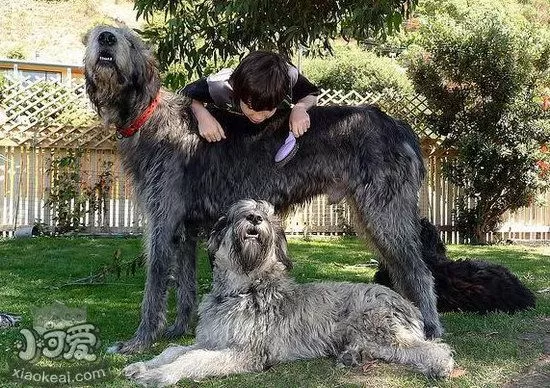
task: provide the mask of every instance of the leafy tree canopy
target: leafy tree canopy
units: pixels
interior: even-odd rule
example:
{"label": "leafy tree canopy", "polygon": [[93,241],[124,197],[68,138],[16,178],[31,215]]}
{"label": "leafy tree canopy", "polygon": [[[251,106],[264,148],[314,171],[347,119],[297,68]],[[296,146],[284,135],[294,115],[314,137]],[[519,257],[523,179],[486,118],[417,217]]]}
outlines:
{"label": "leafy tree canopy", "polygon": [[315,0],[271,1],[259,0],[135,0],[139,16],[144,16],[148,21],[163,11],[164,15],[164,22],[150,25],[142,34],[157,46],[158,57],[164,70],[174,62],[184,63],[188,72],[196,71],[200,73],[209,59],[224,60],[235,55],[241,55],[246,51],[260,48],[276,50],[289,55],[300,45],[311,51],[331,50],[331,39],[338,37],[351,38],[362,40],[367,38],[382,37],[397,30],[418,0],[341,0],[337,1]]}
{"label": "leafy tree canopy", "polygon": [[550,123],[543,102],[548,96],[550,60],[550,37],[547,30],[525,20],[522,16],[509,12],[507,8],[481,9],[476,7],[456,13],[462,16],[451,19],[446,14],[435,15],[421,24],[417,48],[409,48],[409,72],[417,90],[425,96],[431,112],[428,119],[436,130],[444,137],[443,145],[456,155],[444,162],[443,171],[449,180],[462,189],[462,196],[457,208],[456,221],[462,232],[473,241],[483,242],[486,234],[497,229],[504,212],[531,204],[535,195],[548,187],[549,155],[546,144],[550,139]]}

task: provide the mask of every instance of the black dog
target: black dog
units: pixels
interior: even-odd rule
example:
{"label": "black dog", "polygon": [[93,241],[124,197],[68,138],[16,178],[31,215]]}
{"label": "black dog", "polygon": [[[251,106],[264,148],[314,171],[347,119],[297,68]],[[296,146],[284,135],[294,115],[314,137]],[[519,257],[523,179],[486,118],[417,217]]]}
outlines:
{"label": "black dog", "polygon": [[[434,276],[438,311],[442,312],[453,311],[465,311],[483,313],[498,311],[512,313],[534,307],[535,303],[534,294],[520,282],[518,278],[503,266],[479,260],[463,260],[451,261],[446,255],[446,249],[435,227],[426,219],[421,219],[422,229],[421,236],[423,251],[423,258]],[[374,281],[380,284],[392,287],[392,282],[388,271],[381,265],[374,277]]]}

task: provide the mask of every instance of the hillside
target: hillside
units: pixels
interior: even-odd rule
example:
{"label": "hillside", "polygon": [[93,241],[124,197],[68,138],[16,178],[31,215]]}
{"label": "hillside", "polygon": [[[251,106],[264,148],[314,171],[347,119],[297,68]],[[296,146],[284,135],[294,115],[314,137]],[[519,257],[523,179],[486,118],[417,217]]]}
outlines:
{"label": "hillside", "polygon": [[101,23],[122,23],[132,27],[139,26],[133,8],[133,1],[125,0],[103,0],[97,1],[83,0],[0,0],[0,30],[2,34],[0,41],[0,58],[17,58],[22,57],[26,60],[70,64],[81,64],[83,56],[84,48],[82,40],[86,32],[94,25]]}

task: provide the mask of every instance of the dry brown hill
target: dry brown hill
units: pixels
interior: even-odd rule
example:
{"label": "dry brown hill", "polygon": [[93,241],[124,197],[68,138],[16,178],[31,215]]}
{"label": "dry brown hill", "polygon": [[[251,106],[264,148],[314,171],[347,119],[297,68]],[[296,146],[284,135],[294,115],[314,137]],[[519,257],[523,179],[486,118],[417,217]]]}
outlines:
{"label": "dry brown hill", "polygon": [[18,54],[22,56],[27,60],[68,64],[81,64],[84,50],[82,39],[88,29],[99,23],[111,23],[121,22],[131,27],[138,26],[133,8],[133,1],[125,0],[102,0],[98,1],[86,0],[0,0],[0,58],[13,57]]}

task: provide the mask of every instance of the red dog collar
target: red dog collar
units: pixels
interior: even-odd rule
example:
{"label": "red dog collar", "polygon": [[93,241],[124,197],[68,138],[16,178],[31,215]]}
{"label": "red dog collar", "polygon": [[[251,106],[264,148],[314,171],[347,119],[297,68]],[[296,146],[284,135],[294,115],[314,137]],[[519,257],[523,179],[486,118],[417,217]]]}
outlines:
{"label": "red dog collar", "polygon": [[143,111],[141,115],[134,120],[128,127],[121,129],[117,129],[117,132],[120,137],[127,138],[133,136],[137,132],[138,132],[141,127],[151,116],[155,109],[158,104],[160,97],[160,91],[153,101],[152,100],[148,107]]}

